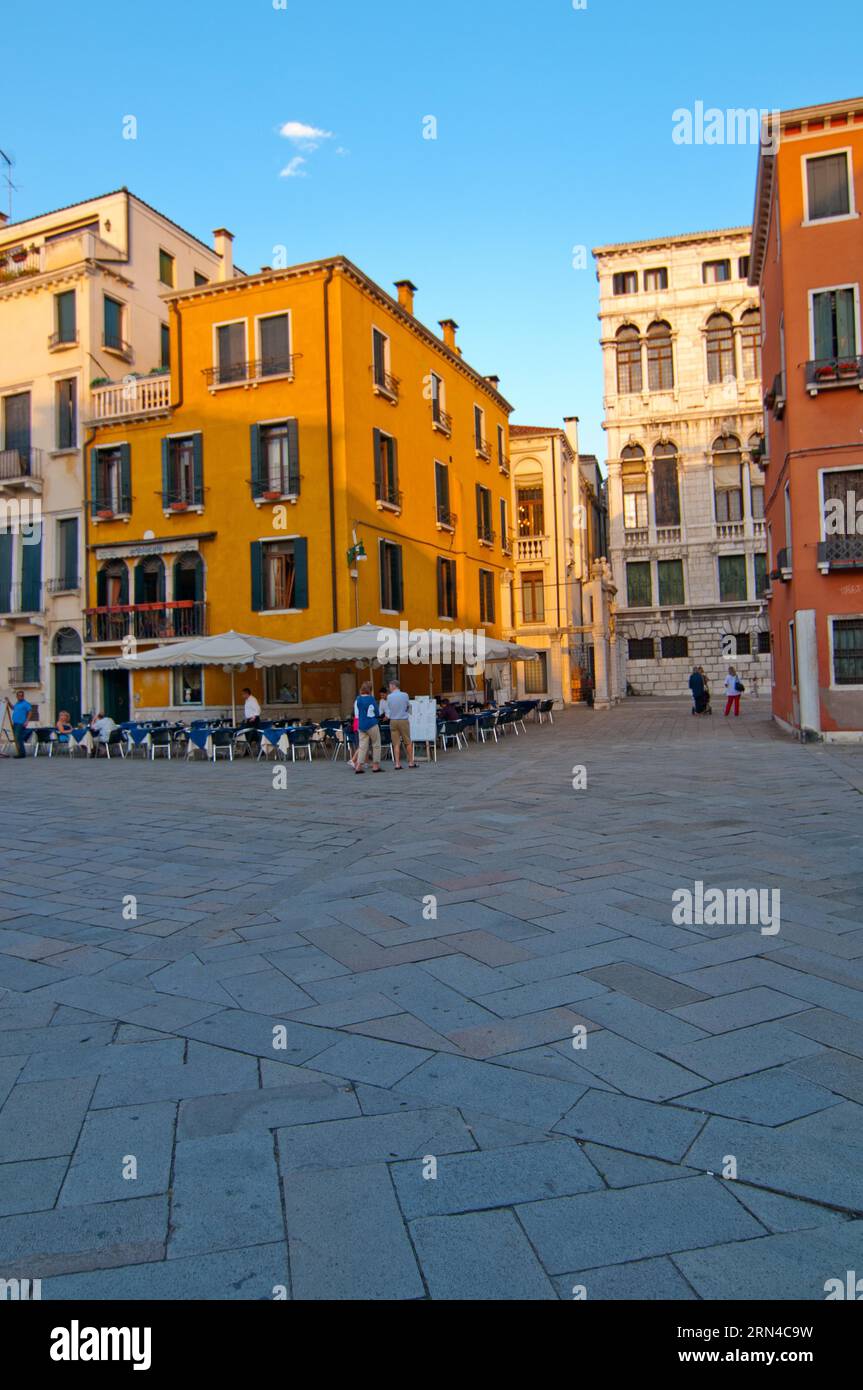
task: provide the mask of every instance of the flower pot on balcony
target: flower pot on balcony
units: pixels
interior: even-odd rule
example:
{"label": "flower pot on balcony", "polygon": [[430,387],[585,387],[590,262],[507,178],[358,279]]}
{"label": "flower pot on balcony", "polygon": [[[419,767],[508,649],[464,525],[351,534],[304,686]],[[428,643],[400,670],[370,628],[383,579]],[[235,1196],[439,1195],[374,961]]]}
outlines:
{"label": "flower pot on balcony", "polygon": [[283,494],[277,490],[265,490],[262,494],[262,499],[269,501],[276,501],[280,499]]}
{"label": "flower pot on balcony", "polygon": [[175,501],[170,504],[170,510],[174,512],[185,512],[188,508],[188,503],[181,501]]}
{"label": "flower pot on balcony", "polygon": [[23,263],[27,258],[27,254],[26,250],[22,249],[12,253],[12,260],[16,263]]}
{"label": "flower pot on balcony", "polygon": [[832,366],[822,366],[816,369],[815,374],[815,380],[821,382],[835,380],[837,375],[836,367]]}
{"label": "flower pot on balcony", "polygon": [[838,373],[840,377],[849,377],[856,378],[858,374],[858,367],[856,361],[843,361],[838,364]]}
{"label": "flower pot on balcony", "polygon": [[112,519],[114,515],[113,509],[99,509],[96,514],[99,519]]}

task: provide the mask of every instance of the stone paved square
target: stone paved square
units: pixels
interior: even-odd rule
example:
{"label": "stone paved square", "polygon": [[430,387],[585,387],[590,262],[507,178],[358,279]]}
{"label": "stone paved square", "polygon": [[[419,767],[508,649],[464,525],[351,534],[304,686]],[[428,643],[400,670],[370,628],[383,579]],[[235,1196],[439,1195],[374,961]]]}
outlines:
{"label": "stone paved square", "polygon": [[[495,745],[450,751],[408,778],[352,779],[341,762],[289,763],[284,791],[266,764],[40,760],[0,764],[7,800],[0,879],[0,1278],[43,1278],[43,1298],[132,1299],[302,1299],[571,1299],[578,1285],[593,1299],[823,1299],[825,1281],[863,1267],[863,939],[861,927],[863,749],[790,742],[753,698],[739,721],[692,721],[687,700],[635,699],[605,713],[578,707]],[[782,897],[778,933],[753,920],[677,920],[674,893],[700,884],[725,890],[778,889]],[[586,766],[587,788],[574,790],[571,769]]]}

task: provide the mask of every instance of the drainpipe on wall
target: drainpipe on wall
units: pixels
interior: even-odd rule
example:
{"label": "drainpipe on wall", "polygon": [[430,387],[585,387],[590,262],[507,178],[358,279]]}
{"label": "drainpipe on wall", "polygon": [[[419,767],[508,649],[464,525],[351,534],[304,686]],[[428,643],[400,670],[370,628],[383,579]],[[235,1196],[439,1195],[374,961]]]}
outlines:
{"label": "drainpipe on wall", "polygon": [[329,289],[334,273],[334,267],[329,265],[324,282],[324,332],[327,418],[327,457],[330,523],[331,579],[332,595],[333,631],[339,631],[338,604],[338,589],[336,555],[336,531],[334,479],[332,393],[329,317]]}

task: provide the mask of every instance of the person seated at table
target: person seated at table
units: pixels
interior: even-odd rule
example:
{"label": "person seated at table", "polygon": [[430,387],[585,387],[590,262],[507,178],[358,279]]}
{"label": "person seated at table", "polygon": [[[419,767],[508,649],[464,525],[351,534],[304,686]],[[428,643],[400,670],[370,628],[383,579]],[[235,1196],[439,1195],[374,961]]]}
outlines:
{"label": "person seated at table", "polygon": [[[259,702],[247,686],[241,692],[244,699],[244,712],[243,729],[258,730],[261,726],[261,707]],[[246,740],[250,752],[253,756],[259,751],[261,740],[260,733],[247,735]]]}
{"label": "person seated at table", "polygon": [[58,742],[65,744],[69,742],[69,736],[73,727],[69,712],[64,710],[60,710],[58,715],[55,727],[58,738]]}
{"label": "person seated at table", "polygon": [[119,727],[114,720],[103,712],[99,712],[90,725],[91,732],[95,735],[98,744],[91,752],[91,756],[98,756],[99,746],[106,746],[113,731]]}
{"label": "person seated at table", "polygon": [[461,717],[461,713],[451,700],[447,699],[443,704],[439,710],[439,717],[444,720],[451,721],[456,721]]}
{"label": "person seated at table", "polygon": [[378,708],[380,720],[387,720],[390,718],[388,708],[388,693],[386,687],[381,687],[378,696]]}

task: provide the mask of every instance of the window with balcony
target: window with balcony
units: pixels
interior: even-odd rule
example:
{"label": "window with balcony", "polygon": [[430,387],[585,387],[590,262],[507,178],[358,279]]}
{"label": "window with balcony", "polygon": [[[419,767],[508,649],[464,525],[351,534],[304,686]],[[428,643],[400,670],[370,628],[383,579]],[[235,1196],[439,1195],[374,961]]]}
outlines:
{"label": "window with balcony", "polygon": [[115,515],[125,515],[131,512],[130,447],[127,443],[91,449],[91,512],[94,517],[107,519]]}
{"label": "window with balcony", "polygon": [[636,445],[625,447],[621,455],[621,479],[623,498],[623,516],[625,531],[646,530],[648,526],[648,502],[646,461],[643,447]]}
{"label": "window with balcony", "polygon": [[494,539],[492,507],[492,490],[477,483],[476,488],[477,532],[478,540],[490,545]]}
{"label": "window with balcony", "polygon": [[439,431],[448,435],[451,433],[451,419],[446,410],[445,383],[440,376],[433,372],[430,375],[430,386],[433,424]]}
{"label": "window with balcony", "polygon": [[[115,607],[129,605],[129,570],[124,560],[114,560],[103,565],[97,573],[97,603],[99,607]],[[107,640],[103,637],[95,640]]]}
{"label": "window with balcony", "polygon": [[702,268],[703,281],[704,285],[723,283],[731,281],[731,263],[729,259],[720,259],[704,262]]}
{"label": "window with balcony", "polygon": [[678,455],[676,447],[673,443],[668,442],[655,445],[653,453],[654,502],[656,524],[657,528],[679,528],[681,523],[680,496],[678,470]]}
{"label": "window with balcony", "polygon": [[653,267],[655,268],[646,269],[643,274],[644,292],[661,292],[668,289],[668,269],[665,267]]}
{"label": "window with balcony", "polygon": [[632,271],[620,272],[614,274],[612,284],[614,296],[630,295],[638,292],[638,272],[634,270]]}
{"label": "window with balcony", "polygon": [[628,659],[632,661],[655,660],[655,643],[653,638],[630,638],[628,642]]}
{"label": "window with balcony", "polygon": [[255,500],[275,501],[283,497],[297,497],[300,491],[299,440],[298,422],[295,418],[263,424],[254,424],[250,427],[251,449],[252,495]]}
{"label": "window with balcony", "polygon": [[449,466],[446,464],[436,460],[434,465],[436,520],[438,525],[450,529],[454,528],[455,521],[450,504]]}
{"label": "window with balcony", "polygon": [[684,591],[684,584],[683,561],[679,559],[658,561],[658,574],[659,602],[660,606],[676,606],[681,605],[685,602]]}
{"label": "window with balcony", "polygon": [[66,379],[55,382],[56,446],[58,450],[76,450],[78,441],[77,414],[77,379]]}
{"label": "window with balcony", "polygon": [[124,305],[119,301],[106,294],[103,298],[103,348],[123,354],[127,352],[127,345],[124,340]]}
{"label": "window with balcony", "polygon": [[191,507],[203,507],[203,457],[202,434],[196,433],[191,435],[169,437],[162,440],[162,506],[169,510],[184,511]]}
{"label": "window with balcony", "polygon": [[172,703],[173,707],[186,706],[199,706],[204,704],[204,679],[202,666],[180,666],[172,669]]}
{"label": "window with balcony", "polygon": [[616,368],[617,390],[619,394],[630,394],[641,393],[643,386],[641,340],[638,330],[634,326],[628,325],[620,328],[616,335]]}
{"label": "window with balcony", "polygon": [[627,604],[628,608],[641,608],[652,607],[653,601],[651,563],[638,561],[626,563]]}
{"label": "window with balcony", "polygon": [[55,311],[55,335],[53,341],[55,345],[74,344],[77,340],[76,299],[76,292],[72,290],[54,295]]}
{"label": "window with balcony", "polygon": [[545,622],[544,591],[544,575],[542,571],[525,572],[520,575],[522,615],[523,622],[527,624],[540,623]]}
{"label": "window with balcony", "polygon": [[160,248],[159,253],[159,280],[164,285],[173,288],[175,284],[175,257],[167,251]]}
{"label": "window with balcony", "polygon": [[[201,555],[195,552],[179,554],[173,564],[173,592],[175,602],[202,604],[204,597],[204,563]],[[190,629],[190,635],[197,635],[198,629]]]}
{"label": "window with balcony", "polygon": [[806,159],[806,184],[807,196],[806,221],[813,222],[847,216],[853,211],[848,152],[840,152]]}
{"label": "window with balcony", "polygon": [[764,597],[769,587],[769,582],[767,572],[767,557],[766,553],[756,553],[753,558],[754,562],[755,594],[756,598],[761,599]]}
{"label": "window with balcony", "polygon": [[736,436],[722,436],[714,441],[712,452],[716,524],[738,523],[743,521],[743,491],[740,443]]}
{"label": "window with balcony", "polygon": [[372,328],[372,378],[375,391],[392,401],[397,401],[399,381],[391,372],[391,345],[389,337],[379,329]]}
{"label": "window with balcony", "polygon": [[401,507],[401,496],[398,485],[398,452],[396,438],[378,429],[374,429],[373,438],[375,498],[377,502],[388,508],[396,509]]}
{"label": "window with balcony", "polygon": [[735,348],[733,322],[729,315],[722,313],[712,315],[708,320],[706,327],[707,361],[708,383],[714,385],[736,380]]}
{"label": "window with balcony", "polygon": [[748,601],[746,565],[746,555],[728,555],[718,557],[720,603],[736,603]]}
{"label": "window with balcony", "polygon": [[456,562],[452,559],[437,557],[437,580],[438,616],[442,618],[455,619],[457,615]]}
{"label": "window with balcony", "polygon": [[761,322],[759,309],[752,309],[744,312],[740,320],[740,341],[743,378],[748,381],[758,381],[761,376]]}
{"label": "window with balcony", "polygon": [[251,563],[252,611],[278,611],[304,609],[308,608],[308,550],[306,537],[294,537],[289,539],[251,542]]}
{"label": "window with balcony", "polygon": [[832,363],[841,359],[856,368],[856,359],[858,351],[856,315],[856,296],[854,286],[849,286],[813,292],[811,296],[814,357],[816,365]]}
{"label": "window with balcony", "polygon": [[222,385],[247,380],[247,370],[246,325],[245,320],[218,326],[216,330],[216,343],[217,363],[215,373],[215,384]]}
{"label": "window with balcony", "polygon": [[547,653],[541,651],[534,660],[524,662],[524,687],[526,695],[540,695],[548,693]]}
{"label": "window with balcony", "polygon": [[765,492],[762,484],[752,482],[751,487],[752,518],[756,521],[763,521],[765,517]]}
{"label": "window with balcony", "polygon": [[511,554],[512,546],[509,524],[509,514],[508,510],[509,504],[507,497],[502,497],[500,500],[500,526],[501,546],[504,554]]}
{"label": "window with balcony", "polygon": [[488,441],[485,436],[485,412],[480,406],[474,405],[474,438],[476,455],[487,460],[490,454]]}
{"label": "window with balcony", "polygon": [[385,540],[379,540],[380,591],[380,607],[382,612],[397,613],[402,612],[404,607],[403,558],[402,546]]}
{"label": "window with balcony", "polygon": [[497,458],[499,470],[505,475],[509,475],[510,469],[510,461],[506,451],[506,434],[503,425],[497,425]]}
{"label": "window with balcony", "polygon": [[479,569],[480,622],[492,624],[495,620],[495,577],[493,571]]}
{"label": "window with balcony", "polygon": [[648,385],[650,392],[671,391],[674,386],[674,376],[671,327],[666,321],[652,323],[648,328],[646,337],[648,370]]}
{"label": "window with balcony", "polygon": [[258,344],[257,376],[262,377],[289,375],[292,369],[292,362],[290,340],[290,318],[286,312],[259,317],[256,321]]}
{"label": "window with balcony", "polygon": [[518,531],[519,537],[544,537],[544,495],[542,485],[531,487],[519,487],[516,494],[517,508]]}

